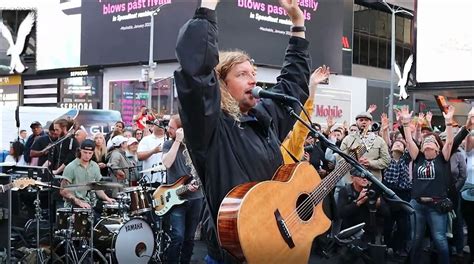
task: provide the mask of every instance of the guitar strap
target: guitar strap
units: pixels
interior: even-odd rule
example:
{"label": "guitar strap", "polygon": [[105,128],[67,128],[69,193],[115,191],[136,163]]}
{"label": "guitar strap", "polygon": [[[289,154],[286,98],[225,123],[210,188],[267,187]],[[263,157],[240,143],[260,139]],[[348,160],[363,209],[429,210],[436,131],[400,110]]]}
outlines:
{"label": "guitar strap", "polygon": [[288,153],[295,163],[297,163],[301,161],[297,159],[281,142],[279,142],[281,147],[283,147],[284,150]]}

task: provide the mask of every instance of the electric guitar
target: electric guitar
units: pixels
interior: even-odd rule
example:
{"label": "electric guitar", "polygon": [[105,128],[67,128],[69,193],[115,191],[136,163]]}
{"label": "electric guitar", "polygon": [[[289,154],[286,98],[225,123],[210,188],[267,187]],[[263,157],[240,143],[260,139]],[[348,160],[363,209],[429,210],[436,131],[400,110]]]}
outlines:
{"label": "electric guitar", "polygon": [[[323,212],[322,201],[330,192],[341,178],[349,171],[352,166],[344,160],[341,160],[333,171],[322,180],[313,166],[306,162],[284,165],[277,170],[270,181],[244,183],[233,188],[222,201],[218,214],[217,222],[218,236],[221,246],[240,261],[250,263],[308,263],[312,243],[315,237],[327,231],[331,227],[331,222]],[[351,156],[356,159],[366,152],[366,144],[360,144],[356,149],[352,149]]]}
{"label": "electric guitar", "polygon": [[19,178],[21,179],[17,179],[12,182],[8,184],[3,185],[0,189],[0,192],[6,192],[11,189],[14,188],[24,189],[30,185],[33,185],[37,183],[37,181],[33,179],[27,178]]}
{"label": "electric guitar", "polygon": [[174,183],[170,184],[160,185],[153,194],[153,200],[152,202],[155,212],[158,216],[162,216],[166,214],[173,206],[178,205],[183,203],[188,200],[181,197],[180,196],[188,192],[188,186],[199,187],[199,182],[195,181],[189,184],[184,184],[192,177],[188,176],[184,176],[180,178]]}

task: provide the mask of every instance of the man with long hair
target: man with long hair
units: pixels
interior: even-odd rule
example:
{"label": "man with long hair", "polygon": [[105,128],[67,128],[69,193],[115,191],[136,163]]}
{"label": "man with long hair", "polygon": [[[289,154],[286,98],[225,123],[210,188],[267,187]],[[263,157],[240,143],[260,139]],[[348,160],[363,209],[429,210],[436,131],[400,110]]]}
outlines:
{"label": "man with long hair", "polygon": [[[203,1],[193,18],[182,27],[178,36],[176,54],[181,67],[175,72],[176,85],[181,106],[180,113],[184,131],[188,131],[185,135],[185,140],[198,175],[202,182],[207,202],[209,218],[208,227],[208,255],[205,260],[209,263],[228,263],[234,261],[218,247],[215,226],[219,206],[224,197],[234,187],[245,182],[270,180],[277,169],[283,162],[279,144],[286,136],[295,123],[286,112],[285,107],[263,98],[259,104],[251,92],[256,84],[256,69],[250,56],[242,51],[223,52],[219,54],[217,41],[218,37],[217,22],[215,10],[219,0]],[[307,100],[310,69],[310,59],[308,51],[309,42],[305,38],[305,19],[297,0],[280,0],[281,5],[288,15],[292,23],[291,34],[282,69],[277,84],[270,90],[292,96],[303,102]]]}

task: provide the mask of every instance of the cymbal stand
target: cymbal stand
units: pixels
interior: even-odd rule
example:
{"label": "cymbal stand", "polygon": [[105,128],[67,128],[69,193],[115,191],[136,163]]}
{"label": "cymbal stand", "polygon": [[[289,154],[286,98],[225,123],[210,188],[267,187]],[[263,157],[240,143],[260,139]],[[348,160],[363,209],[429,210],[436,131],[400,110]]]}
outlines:
{"label": "cymbal stand", "polygon": [[91,263],[95,263],[94,260],[94,252],[102,259],[103,263],[109,263],[105,257],[103,255],[98,249],[94,248],[94,242],[93,244],[94,238],[94,212],[92,208],[88,218],[91,227],[90,234],[90,239],[88,248],[83,254],[80,260],[76,263],[82,263],[86,258],[89,252],[90,252]]}
{"label": "cymbal stand", "polygon": [[36,230],[36,251],[37,263],[44,263],[45,259],[45,256],[43,255],[43,251],[40,247],[40,223],[41,219],[40,194],[40,188],[36,186],[36,199],[34,200],[35,210]]}

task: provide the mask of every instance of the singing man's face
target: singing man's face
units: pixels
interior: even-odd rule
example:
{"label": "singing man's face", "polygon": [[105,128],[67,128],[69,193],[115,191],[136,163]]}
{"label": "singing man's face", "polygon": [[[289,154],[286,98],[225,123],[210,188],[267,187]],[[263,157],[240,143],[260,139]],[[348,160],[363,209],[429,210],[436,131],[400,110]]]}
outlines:
{"label": "singing man's face", "polygon": [[251,90],[255,87],[256,81],[256,72],[253,65],[248,61],[242,63],[234,65],[228,73],[225,79],[226,86],[231,96],[237,101],[242,112],[246,112],[256,105],[256,98],[252,96]]}

